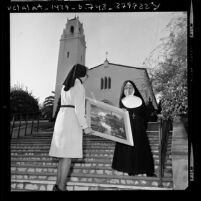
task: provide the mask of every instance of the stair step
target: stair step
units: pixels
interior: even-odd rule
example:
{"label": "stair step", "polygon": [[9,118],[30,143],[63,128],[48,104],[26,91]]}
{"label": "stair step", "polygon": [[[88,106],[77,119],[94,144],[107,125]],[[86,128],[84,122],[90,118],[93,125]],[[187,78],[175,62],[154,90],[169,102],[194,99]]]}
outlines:
{"label": "stair step", "polygon": [[[11,151],[10,155],[13,156],[27,156],[39,156],[39,155],[51,157],[49,155],[49,149],[45,150],[41,150],[25,149],[26,150],[21,149],[17,149],[15,150],[11,150]],[[83,149],[83,157],[92,156],[100,156],[100,157],[104,156],[109,157],[107,156],[112,157],[114,153],[114,149],[110,149],[112,148],[106,150],[102,149],[97,149],[93,148],[95,149]],[[153,157],[158,157],[159,155],[159,150],[157,149],[153,149],[152,147],[151,151],[152,150]],[[170,150],[167,154],[167,156],[171,155],[171,151]]]}
{"label": "stair step", "polygon": [[[24,138],[28,137],[26,138],[33,137],[38,137],[36,136],[41,137],[47,137],[51,138],[53,134],[53,131],[48,131],[50,132],[36,132],[31,134],[27,134],[26,136],[24,135],[20,137],[26,137]],[[159,130],[148,130],[146,131],[147,135],[148,136],[152,137],[159,136]],[[101,139],[105,139],[95,135],[94,136],[90,135],[90,136],[83,135],[84,138],[88,139],[92,139],[92,140],[97,138],[98,137],[101,141]]]}
{"label": "stair step", "polygon": [[[46,156],[14,156],[16,157],[11,157],[11,161],[13,162],[18,161],[30,161],[32,164],[34,161],[51,162],[57,162],[56,158],[55,160],[49,157],[48,159]],[[91,163],[105,163],[110,165],[112,162],[112,158],[98,157],[85,157],[87,158],[79,159],[75,159],[76,164],[77,162],[88,163],[86,162]],[[167,167],[171,166],[171,160],[168,159],[165,164]],[[157,159],[154,160],[155,165],[158,165],[159,163]]]}
{"label": "stair step", "polygon": [[[51,144],[51,140],[37,139],[38,140],[30,139],[16,139],[15,142],[13,138],[11,142],[11,147],[16,145],[21,146],[26,145],[24,146],[29,145],[36,145],[43,146],[41,145],[47,146]],[[160,144],[159,143],[158,139],[154,140],[155,139],[151,139],[150,141],[149,139],[150,145],[156,144],[154,145],[156,145]],[[115,142],[109,141],[111,142],[100,142],[100,144],[104,144],[109,146],[110,145],[115,146]],[[92,141],[93,142],[87,142],[83,141],[83,144],[89,145],[92,144],[90,145],[96,144]]]}
{"label": "stair step", "polygon": [[[21,155],[19,154],[26,155],[47,155],[49,154],[49,150],[45,150],[41,151],[31,150],[33,152],[29,152],[25,150],[20,151],[18,150],[12,150],[11,153],[11,155]],[[100,153],[101,154],[105,154],[106,157],[108,153],[112,153],[112,154],[114,153],[114,149],[89,149],[91,150],[87,149],[84,149],[83,152],[83,154],[92,153],[96,154]]]}
{"label": "stair step", "polygon": [[[164,175],[162,179],[163,187],[159,187],[159,177],[146,177],[128,176],[127,173],[123,173],[112,169],[111,167],[115,144],[115,142],[97,136],[89,135],[83,135],[83,158],[79,159],[73,159],[71,169],[70,175],[68,179],[67,186],[68,190],[133,190],[145,190],[143,189],[152,190],[168,190],[172,189],[172,171],[171,148],[171,133],[168,140],[166,159],[164,171]],[[34,133],[34,136],[27,136],[11,140],[11,191],[52,191],[52,189],[56,179],[58,159],[49,156],[49,150],[53,132],[50,127],[49,131]],[[159,126],[158,122],[149,123],[147,133],[154,158],[155,170],[156,175],[158,174],[159,156],[159,134],[158,130]]]}
{"label": "stair step", "polygon": [[[33,142],[41,144],[41,140],[43,142],[49,143],[50,141],[51,143],[52,137],[48,137],[44,136],[45,137],[39,136],[25,136],[23,137],[18,138],[14,138],[11,140],[11,144],[14,143],[19,142],[17,143],[23,142],[21,143],[26,143],[28,142],[33,143]],[[95,142],[110,143],[114,143],[115,145],[115,142],[111,140],[107,140],[103,138],[101,139],[87,139],[83,138],[83,142],[88,142],[92,143]],[[159,138],[158,134],[156,135],[148,135],[149,140],[152,141],[152,140],[156,142],[160,141],[159,140]]]}
{"label": "stair step", "polygon": [[[28,133],[25,137],[24,133],[22,134],[20,134],[20,138],[15,138],[17,137],[17,133],[16,132],[15,137],[13,134],[13,139],[11,140],[21,139],[25,139],[29,140],[30,138],[37,139],[45,139],[47,140],[52,138],[53,132],[53,131],[49,132],[40,132],[29,134]],[[151,130],[153,131],[146,131],[148,137],[150,138],[154,138],[158,139],[159,137],[159,130],[155,131]],[[107,140],[98,136],[89,136],[83,135],[84,140],[85,139],[94,140]]]}
{"label": "stair step", "polygon": [[[158,184],[157,182],[152,182],[151,185],[153,186],[139,186],[129,185],[121,184],[123,185],[111,184],[94,183],[84,182],[76,182],[68,181],[66,189],[69,191],[91,191],[110,190],[108,191],[116,190],[114,191],[121,190],[172,190],[171,184],[168,182],[163,182],[163,186],[168,186],[170,187],[158,187],[157,188]],[[53,186],[56,182],[50,181],[42,182],[35,180],[30,181],[24,180],[12,180],[11,189],[11,191],[52,191]],[[134,182],[137,183],[137,181]]]}
{"label": "stair step", "polygon": [[[37,149],[44,150],[49,150],[50,146],[50,144],[12,144],[11,146],[11,150],[21,150],[19,149],[27,150],[25,149],[34,150],[39,150]],[[111,144],[97,143],[92,143],[94,144],[90,143],[90,144],[83,143],[83,148],[86,149],[113,149],[115,148],[115,144]],[[159,145],[155,143],[151,142],[153,143],[150,143],[150,147],[153,149],[158,149],[159,147]],[[168,146],[167,147],[167,148],[171,148],[171,145],[170,145]]]}
{"label": "stair step", "polygon": [[[124,175],[129,176],[125,173],[124,173],[114,170],[111,168],[111,164],[103,163],[73,163],[71,166],[71,171],[75,173],[81,173],[85,174],[88,173],[92,175],[96,174],[109,175]],[[24,164],[20,163],[16,164],[12,163],[11,166],[11,174],[15,173],[16,172],[20,173],[24,173],[26,172],[27,174],[32,173],[42,173],[40,174],[47,173],[57,173],[57,164],[45,165],[44,164],[39,166],[38,164]],[[171,169],[172,168],[167,166],[165,170],[164,171],[164,176],[167,177],[172,177]],[[158,165],[155,165],[155,170],[156,176],[158,173]]]}
{"label": "stair step", "polygon": [[[36,137],[32,136],[25,136],[25,138],[15,138],[11,140],[11,144],[13,142],[22,141],[26,142],[27,141],[36,141],[40,142],[41,140],[44,141],[51,141],[52,137],[53,136],[49,137],[35,136]],[[83,141],[86,142],[103,142],[114,143],[116,142],[107,139],[96,136],[98,138],[87,138],[83,136]],[[151,135],[152,134],[148,135],[148,138],[151,140],[157,140],[155,141],[159,140],[159,136],[158,134],[154,135],[153,134]]]}
{"label": "stair step", "polygon": [[[32,165],[36,164],[40,166],[40,167],[44,165],[53,165],[53,166],[57,165],[58,161],[57,159],[53,159],[48,161],[46,160],[30,160],[30,161],[26,159],[19,160],[19,158],[12,158],[12,162],[10,163],[14,164],[31,165]],[[71,161],[73,162],[75,166],[89,166],[87,167],[91,166],[84,159],[79,159],[79,160],[74,159],[74,160]],[[112,162],[112,156],[110,159],[104,160],[104,158],[98,160],[97,163],[100,162],[104,161],[105,163],[107,162],[111,164]],[[165,166],[170,166],[172,165],[172,161],[171,159],[167,159],[165,163]],[[157,165],[159,164],[159,160],[157,158],[154,160],[154,164]],[[97,162],[94,160],[91,163]],[[97,164],[96,166],[102,166],[98,164]]]}
{"label": "stair step", "polygon": [[[115,185],[117,188],[119,184],[120,185],[129,186],[129,187],[134,185],[137,186],[153,186],[158,187],[159,178],[155,177],[139,177],[135,176],[115,175],[100,175],[96,174],[96,175],[85,173],[86,174],[72,172],[68,178],[67,186],[69,182],[76,182],[78,185],[80,182],[91,183],[98,185],[103,184],[111,185]],[[15,172],[17,173],[13,174],[12,173],[11,180],[13,184],[13,181],[20,181],[20,180],[24,182],[29,181],[37,181],[43,184],[48,181],[50,182],[54,182],[55,183],[56,178],[56,174],[54,173],[43,173],[43,176],[39,173],[23,173]],[[162,180],[165,185],[163,186],[172,188],[172,179],[170,178],[163,178]]]}
{"label": "stair step", "polygon": [[[11,151],[19,151],[17,150],[32,151],[32,150],[34,151],[38,150],[45,151],[49,151],[50,147],[50,144],[17,144],[13,145],[13,143],[10,147]],[[92,150],[96,149],[98,150],[102,150],[106,149],[109,150],[114,150],[115,146],[114,144],[83,144],[83,150],[91,149]],[[159,149],[159,145],[155,143],[150,143],[150,146],[152,150],[157,149]],[[168,151],[169,150],[171,150],[171,145],[167,146]]]}
{"label": "stair step", "polygon": [[[39,122],[39,130],[44,130],[48,131],[49,130],[53,130],[54,126],[54,122],[44,122],[46,123],[42,122]],[[158,128],[160,123],[158,122],[148,122],[147,127],[147,129],[156,129]],[[14,128],[15,126],[15,128],[19,126],[19,122],[15,121]],[[26,122],[22,121],[21,122],[21,126],[25,126],[26,124]],[[37,121],[35,119],[34,124],[35,126],[37,122]],[[32,124],[29,124],[33,122],[29,122],[28,126],[29,125],[30,125]]]}
{"label": "stair step", "polygon": [[[91,157],[92,158],[112,158],[114,153],[114,151],[112,150],[101,150],[95,149],[93,150],[84,150],[83,153],[83,158]],[[11,156],[13,157],[18,156],[25,157],[29,156],[38,157],[52,157],[50,156],[48,151],[37,151],[39,152],[34,151],[30,152],[22,151],[19,151],[15,152],[11,152]],[[159,157],[159,151],[157,150],[152,150],[153,156],[154,159]],[[169,158],[171,157],[170,153],[167,158]]]}
{"label": "stair step", "polygon": [[[104,153],[106,152],[100,153],[100,152],[96,154],[97,153],[88,153],[84,152],[83,155],[83,159],[78,159],[76,160],[81,160],[86,161],[86,160],[90,161],[99,160],[108,161],[112,161],[113,157],[113,153]],[[11,153],[12,160],[16,158],[17,159],[19,160],[19,157],[46,157],[50,158],[50,161],[52,157],[50,157],[48,153],[30,153],[24,152],[26,153],[21,154],[23,153],[18,154],[20,153]],[[159,158],[154,155],[154,160],[155,164],[158,164],[159,162]],[[172,161],[171,158],[167,158],[165,164],[171,164]]]}
{"label": "stair step", "polygon": [[[41,144],[43,143],[41,143],[35,142],[33,145],[33,142],[31,143],[24,142],[26,143],[20,142],[12,142],[11,144],[11,148],[20,147],[18,148],[22,147],[26,148],[27,147],[34,147],[38,146],[36,147],[49,148],[50,146],[50,142],[52,141],[50,141],[46,143]],[[115,146],[115,143],[111,142],[100,142],[83,141],[83,143],[85,146],[94,145],[99,145],[103,146],[101,145],[110,146]],[[150,143],[151,146],[158,146],[158,140],[151,140]]]}
{"label": "stair step", "polygon": [[[18,143],[14,143],[16,144],[11,144],[11,149],[28,149],[26,148],[31,149],[29,148],[38,149],[49,149],[50,147],[50,143],[48,144],[30,144],[24,143],[26,144]],[[89,143],[83,142],[83,147],[92,147],[90,146],[95,147],[93,146],[102,147],[110,147],[114,148],[115,146],[115,144],[113,143]],[[151,141],[150,144],[151,147],[158,147],[158,143]],[[170,144],[169,146],[171,146]]]}
{"label": "stair step", "polygon": [[[53,129],[52,131],[44,132],[45,131],[40,131],[36,133],[37,132],[33,133],[32,132],[33,136],[42,136],[44,136],[42,135],[47,136],[52,136],[53,132]],[[154,129],[156,130],[151,129],[153,130],[148,130],[146,131],[147,135],[158,135],[159,131],[159,129]]]}
{"label": "stair step", "polygon": [[[41,153],[43,154],[46,153],[48,154],[49,153],[49,149],[12,149],[11,152],[11,154],[16,154],[14,153],[19,154],[29,153],[33,154],[34,152],[34,154]],[[102,152],[114,152],[114,147],[105,147],[105,148],[104,150],[104,146],[100,147],[91,146],[89,147],[83,147],[83,151],[86,152],[95,151],[93,150],[98,150]],[[156,147],[151,147],[152,153],[155,154],[153,153],[157,153],[159,152],[158,147],[154,146]]]}
{"label": "stair step", "polygon": [[[14,155],[16,156],[11,156],[11,161],[21,160],[25,161],[29,161],[30,160],[32,162],[36,160],[47,161],[57,161],[56,157],[54,160],[54,158],[41,155],[23,155],[25,156],[19,155]],[[110,160],[111,162],[112,158],[106,160],[107,156],[106,155],[101,157],[96,157],[94,156],[89,158],[85,157],[85,154],[84,157],[82,159],[78,159],[75,161],[81,161],[85,162],[87,161],[91,162],[98,161],[96,162],[101,161],[99,162]],[[154,161],[154,162],[159,159],[157,155],[153,155]],[[171,161],[171,155],[170,155],[166,157],[166,161]]]}
{"label": "stair step", "polygon": [[[37,150],[39,149],[12,149],[11,151],[11,155],[38,155],[42,154],[40,155],[45,155],[49,156],[49,149]],[[112,147],[106,149],[100,148],[95,148],[87,149],[83,149],[83,154],[94,154],[103,155],[107,156],[108,153],[113,154],[114,152],[114,148],[110,148]],[[154,156],[154,154],[158,155],[159,151],[160,150],[152,148],[152,152]]]}
{"label": "stair step", "polygon": [[[138,176],[129,176],[125,173],[120,172],[115,170],[113,172],[114,174],[110,173],[113,171],[111,170],[105,170],[99,169],[101,170],[93,169],[88,169],[83,169],[79,168],[81,169],[74,169],[76,171],[72,171],[73,170],[72,168],[71,170],[69,178],[70,177],[76,176],[81,178],[80,179],[83,177],[87,177],[89,178],[93,177],[97,177],[105,179],[117,178],[118,179],[139,179],[143,180],[145,179],[150,180],[154,180],[158,181],[159,179],[158,177],[154,177]],[[11,173],[11,178],[14,179],[18,178],[19,179],[31,179],[46,180],[48,177],[49,179],[47,180],[55,180],[56,178],[56,171],[52,172],[54,171],[46,172],[48,171],[41,172],[43,173],[37,171],[35,172],[32,170],[26,171],[26,168],[21,168],[21,170],[19,171],[12,170]],[[166,181],[170,181],[173,179],[170,177],[163,177],[162,179]],[[96,171],[96,173],[92,172],[95,171]]]}
{"label": "stair step", "polygon": [[[12,145],[10,148],[11,152],[18,152],[24,151],[29,152],[27,151],[40,152],[38,151],[45,152],[49,152],[50,146],[50,145],[29,144],[23,144],[25,145],[19,144],[21,145],[17,144],[16,145]],[[112,150],[112,152],[115,148],[115,145],[113,144],[108,145],[102,144],[86,144],[88,145],[83,145],[83,148],[84,152],[86,150]],[[159,150],[159,145],[155,144],[150,144],[151,149],[154,150]],[[171,146],[168,146],[167,149],[170,150],[171,150]]]}
{"label": "stair step", "polygon": [[[15,171],[15,170],[22,171],[40,172],[49,171],[47,172],[53,171],[57,171],[57,161],[48,161],[48,162],[44,160],[40,162],[36,161],[30,162],[31,161],[27,162],[26,160],[12,160],[11,167],[11,169]],[[84,161],[80,160],[81,161],[73,161],[72,166],[73,169],[77,169],[73,171],[79,171],[83,170],[85,172],[84,173],[89,172],[92,170],[95,174],[95,171],[100,170],[99,172],[105,170],[111,171],[112,170],[111,165],[111,161],[100,160],[88,161],[89,160]],[[171,164],[166,164],[164,171],[164,176],[167,176],[171,177],[172,175],[172,168]],[[158,174],[158,167],[159,167],[157,163],[155,163],[155,173]]]}

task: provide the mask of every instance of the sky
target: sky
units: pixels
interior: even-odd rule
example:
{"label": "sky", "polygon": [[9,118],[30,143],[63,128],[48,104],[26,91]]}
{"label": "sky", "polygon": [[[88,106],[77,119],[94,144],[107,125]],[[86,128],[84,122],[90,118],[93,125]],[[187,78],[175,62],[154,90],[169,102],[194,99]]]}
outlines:
{"label": "sky", "polygon": [[85,65],[90,68],[94,67],[103,63],[106,58],[106,52],[108,52],[107,57],[108,61],[112,63],[136,67],[143,67],[143,62],[148,55],[157,45],[160,39],[165,33],[165,27],[172,17],[180,13],[164,12],[130,12],[124,13],[119,13],[35,13],[11,13],[10,18],[10,73],[11,87],[15,85],[20,85],[27,88],[29,92],[31,92],[34,97],[38,99],[41,105],[46,97],[50,96],[55,89],[58,58],[60,41],[61,35],[68,19],[78,16],[80,21],[83,25],[86,43],[86,54]]}

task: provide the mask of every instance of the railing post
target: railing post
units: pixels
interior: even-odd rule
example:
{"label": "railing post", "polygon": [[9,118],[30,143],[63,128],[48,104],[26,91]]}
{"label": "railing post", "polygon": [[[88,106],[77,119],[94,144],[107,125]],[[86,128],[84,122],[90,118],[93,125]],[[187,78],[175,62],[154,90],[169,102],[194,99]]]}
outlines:
{"label": "railing post", "polygon": [[15,122],[15,114],[13,113],[12,125],[11,132],[11,137],[12,139],[12,135]]}
{"label": "railing post", "polygon": [[25,125],[26,123],[25,128],[25,135],[26,137],[27,126],[28,122],[27,121],[27,112],[25,115]]}
{"label": "railing post", "polygon": [[31,132],[31,136],[32,134],[34,121],[34,115],[33,113],[32,119]]}
{"label": "railing post", "polygon": [[37,124],[37,132],[38,134],[39,125],[40,113],[38,113],[38,117],[37,121],[38,119]]}
{"label": "railing post", "polygon": [[163,187],[162,182],[162,115],[158,115],[159,127],[159,164],[158,168],[159,174],[159,187]]}
{"label": "railing post", "polygon": [[18,129],[18,133],[17,138],[20,136],[20,132],[21,122],[21,113],[19,113],[19,118],[20,120]]}

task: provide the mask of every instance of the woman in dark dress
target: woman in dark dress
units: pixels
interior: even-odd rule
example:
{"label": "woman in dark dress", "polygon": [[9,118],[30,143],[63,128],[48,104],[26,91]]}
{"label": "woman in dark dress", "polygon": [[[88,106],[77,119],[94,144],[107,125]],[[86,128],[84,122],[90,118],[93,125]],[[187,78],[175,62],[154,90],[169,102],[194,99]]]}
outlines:
{"label": "woman in dark dress", "polygon": [[146,133],[147,125],[147,116],[146,107],[143,99],[140,93],[137,88],[133,82],[129,80],[125,82],[121,91],[120,100],[119,104],[120,108],[125,109],[129,112],[130,121],[133,138],[134,146],[131,146],[120,143],[117,142],[115,147],[112,165],[113,169],[127,173],[130,175],[137,175],[146,174],[146,176],[155,176],[154,171],[154,165],[153,158],[148,138]]}

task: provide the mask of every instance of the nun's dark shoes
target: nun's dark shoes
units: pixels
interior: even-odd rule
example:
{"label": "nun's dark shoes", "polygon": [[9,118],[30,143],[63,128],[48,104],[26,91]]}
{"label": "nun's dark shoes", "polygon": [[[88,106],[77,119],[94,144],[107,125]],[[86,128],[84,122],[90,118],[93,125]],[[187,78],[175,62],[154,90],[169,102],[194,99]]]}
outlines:
{"label": "nun's dark shoes", "polygon": [[157,177],[157,175],[153,173],[147,173],[147,175],[146,173],[147,177]]}

